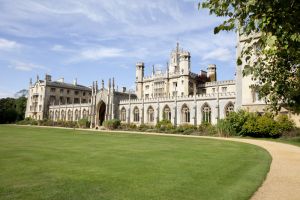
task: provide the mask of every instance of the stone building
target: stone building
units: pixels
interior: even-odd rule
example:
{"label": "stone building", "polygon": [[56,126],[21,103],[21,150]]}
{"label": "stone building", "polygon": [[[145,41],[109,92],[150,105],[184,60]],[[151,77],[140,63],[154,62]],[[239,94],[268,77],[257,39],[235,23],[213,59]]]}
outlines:
{"label": "stone building", "polygon": [[107,86],[105,88],[103,79],[100,88],[95,80],[90,88],[77,84],[76,80],[71,84],[65,83],[63,79],[52,81],[51,76],[47,75],[44,80],[37,79],[35,83],[30,82],[29,95],[26,112],[26,117],[30,117],[40,120],[47,118],[55,121],[59,120],[76,121],[82,118],[88,118],[91,122],[91,127],[97,127],[102,125],[103,121],[111,119],[119,119],[124,123],[147,124],[154,125],[159,121],[163,119],[168,119],[175,125],[185,124],[198,125],[204,122],[212,123],[216,123],[218,118],[223,118],[230,112],[234,110],[236,97],[235,92],[235,80],[221,81],[217,81],[216,65],[209,65],[207,72],[202,70],[198,73],[191,72],[190,59],[190,52],[180,49],[178,43],[176,47],[170,54],[170,60],[166,67],[166,70],[156,69],[153,68],[151,76],[144,76],[144,70],[145,66],[143,62],[136,63],[136,92],[128,91],[124,88],[120,91],[116,90],[114,79],[109,79]]}
{"label": "stone building", "polygon": [[[97,127],[102,125],[103,121],[111,119],[120,119],[122,123],[147,124],[154,125],[159,121],[163,119],[168,119],[175,125],[187,124],[196,125],[206,122],[215,124],[217,120],[225,117],[228,113],[241,108],[255,112],[264,112],[266,105],[264,99],[259,99],[256,91],[250,87],[254,82],[250,76],[244,78],[242,75],[243,66],[237,66],[236,73],[236,80],[217,81],[217,66],[212,64],[208,66],[207,71],[202,70],[198,73],[191,72],[191,59],[190,52],[180,49],[178,43],[176,48],[171,51],[170,58],[165,70],[153,68],[151,75],[145,76],[144,72],[145,66],[143,62],[136,63],[136,91],[127,91],[125,87],[120,91],[116,89],[114,78],[109,80],[106,87],[102,79],[100,87],[95,80],[90,87],[79,85],[75,79],[73,84],[65,83],[63,79],[52,81],[50,75],[46,75],[43,81],[38,78],[33,84],[30,80],[29,94],[26,111],[26,117],[31,117],[40,120],[47,118],[55,121],[59,120],[76,121],[82,118],[90,119],[92,128]],[[237,56],[239,56],[243,47],[243,38],[239,38],[237,49]],[[296,123],[299,123],[299,119],[296,119]]]}

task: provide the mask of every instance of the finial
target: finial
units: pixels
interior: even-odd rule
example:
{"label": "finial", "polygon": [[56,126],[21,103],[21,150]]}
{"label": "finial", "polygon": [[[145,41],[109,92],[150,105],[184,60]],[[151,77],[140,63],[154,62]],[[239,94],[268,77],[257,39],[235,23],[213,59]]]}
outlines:
{"label": "finial", "polygon": [[111,87],[111,78],[109,78],[108,88],[110,89]]}
{"label": "finial", "polygon": [[112,86],[114,92],[115,90],[115,81],[113,76],[112,81]]}
{"label": "finial", "polygon": [[38,74],[36,79],[37,79],[38,82],[39,80],[39,76]]}
{"label": "finial", "polygon": [[101,86],[103,90],[104,88],[104,80],[102,78],[102,86]]}
{"label": "finial", "polygon": [[95,85],[96,93],[98,90],[98,82],[96,80]]}
{"label": "finial", "polygon": [[30,78],[30,82],[29,82],[31,86],[32,84],[32,78]]}
{"label": "finial", "polygon": [[177,42],[176,49],[177,54],[179,51],[179,42]]}
{"label": "finial", "polygon": [[153,66],[152,64],[152,70],[153,76],[155,73],[154,64]]}

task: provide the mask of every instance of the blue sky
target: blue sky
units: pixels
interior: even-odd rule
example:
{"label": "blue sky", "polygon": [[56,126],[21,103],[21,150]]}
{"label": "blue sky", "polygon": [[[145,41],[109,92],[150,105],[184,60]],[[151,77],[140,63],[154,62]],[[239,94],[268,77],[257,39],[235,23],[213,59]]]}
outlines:
{"label": "blue sky", "polygon": [[30,78],[35,79],[38,74],[42,80],[46,73],[51,74],[54,80],[64,77],[66,82],[72,82],[74,78],[78,78],[78,83],[89,86],[96,79],[99,83],[103,78],[106,84],[109,77],[115,77],[118,87],[126,86],[133,89],[135,77],[135,62],[144,61],[146,66],[145,74],[150,74],[153,65],[158,68],[164,68],[169,58],[170,51],[175,48],[177,40],[181,47],[191,52],[191,59],[192,71],[198,73],[202,69],[206,69],[208,64],[212,63],[217,65],[218,75],[219,80],[233,79],[235,71],[235,52],[236,38],[233,32],[214,35],[213,28],[223,20],[208,14],[208,10],[198,10],[197,5],[198,1],[186,0],[71,0],[52,1],[48,0],[12,0],[0,0],[0,97],[12,96],[19,90],[28,88]]}

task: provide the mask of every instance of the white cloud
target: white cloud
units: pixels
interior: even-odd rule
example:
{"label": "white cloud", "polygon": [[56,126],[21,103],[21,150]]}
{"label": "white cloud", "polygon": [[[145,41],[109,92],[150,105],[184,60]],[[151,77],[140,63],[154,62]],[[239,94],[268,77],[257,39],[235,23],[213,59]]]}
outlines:
{"label": "white cloud", "polygon": [[93,49],[83,50],[80,54],[81,58],[85,60],[99,60],[105,58],[118,57],[122,56],[123,49],[111,48],[102,48],[100,49]]}
{"label": "white cloud", "polygon": [[27,63],[18,61],[13,61],[9,67],[15,69],[15,70],[26,71],[31,71],[35,69],[46,69],[46,67],[39,65],[31,63]]}
{"label": "white cloud", "polygon": [[11,91],[4,87],[0,87],[0,98],[14,97],[14,92]]}
{"label": "white cloud", "polygon": [[9,40],[2,38],[0,38],[0,50],[10,50],[15,49],[20,47],[21,45],[14,41]]}
{"label": "white cloud", "polygon": [[228,61],[232,60],[234,55],[233,54],[229,49],[225,48],[218,48],[216,49],[215,49],[203,55],[202,58],[204,60],[213,60],[224,61]]}

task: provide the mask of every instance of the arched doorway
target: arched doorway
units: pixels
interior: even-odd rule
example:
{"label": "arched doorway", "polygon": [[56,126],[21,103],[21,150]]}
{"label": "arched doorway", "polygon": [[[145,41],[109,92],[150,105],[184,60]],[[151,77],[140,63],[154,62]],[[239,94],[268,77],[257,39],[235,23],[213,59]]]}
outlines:
{"label": "arched doorway", "polygon": [[101,127],[103,123],[105,119],[106,104],[103,102],[100,103],[99,112],[99,124]]}

